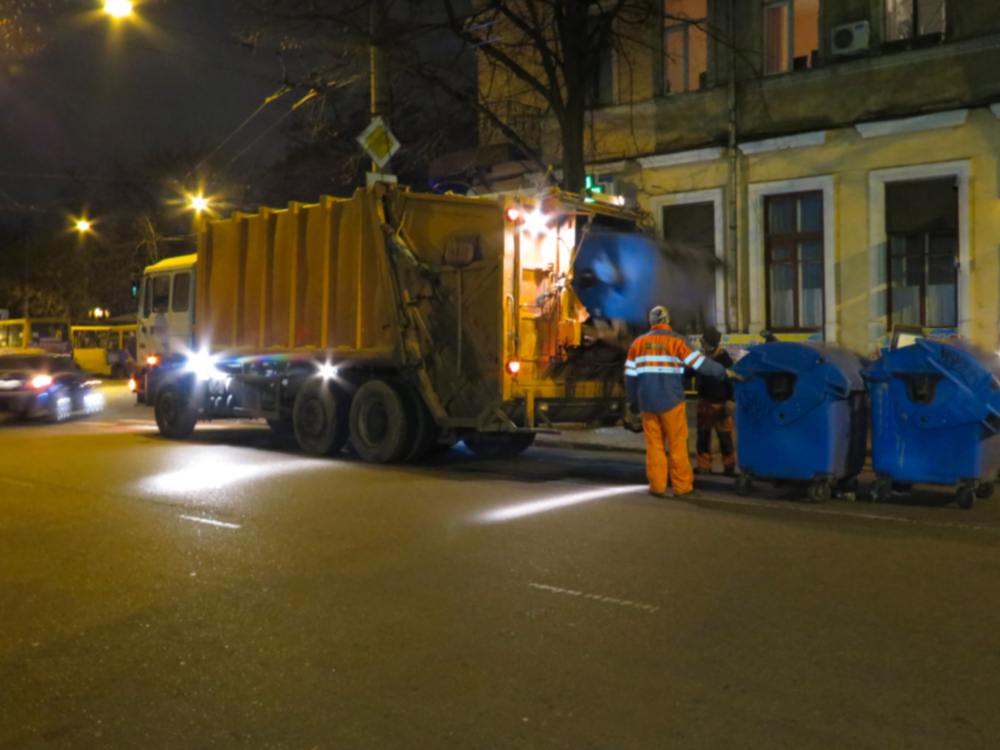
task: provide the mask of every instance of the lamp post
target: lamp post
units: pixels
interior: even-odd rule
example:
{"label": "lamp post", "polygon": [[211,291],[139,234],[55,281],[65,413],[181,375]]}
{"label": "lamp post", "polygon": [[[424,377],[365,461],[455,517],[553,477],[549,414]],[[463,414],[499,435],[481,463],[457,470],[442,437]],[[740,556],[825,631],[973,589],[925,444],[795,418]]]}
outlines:
{"label": "lamp post", "polygon": [[117,20],[125,19],[131,17],[134,11],[134,4],[129,0],[105,0],[102,9],[105,14]]}
{"label": "lamp post", "polygon": [[[78,233],[78,244],[83,247],[87,236],[94,231],[94,221],[84,215],[72,220],[73,228]],[[83,292],[85,301],[89,295],[90,263],[84,263],[83,284]]]}
{"label": "lamp post", "polygon": [[193,229],[197,242],[197,237],[204,227],[206,215],[211,213],[212,206],[211,199],[207,197],[201,192],[194,194],[190,194],[187,199],[187,208],[193,212]]}

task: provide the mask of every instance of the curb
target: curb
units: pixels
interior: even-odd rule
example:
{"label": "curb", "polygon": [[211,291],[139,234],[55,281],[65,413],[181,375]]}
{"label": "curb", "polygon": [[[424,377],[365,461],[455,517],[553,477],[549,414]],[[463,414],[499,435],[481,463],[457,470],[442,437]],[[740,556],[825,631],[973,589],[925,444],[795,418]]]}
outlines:
{"label": "curb", "polygon": [[645,454],[645,447],[636,447],[636,448],[610,444],[582,443],[568,440],[552,439],[536,440],[536,447],[546,447],[566,449],[607,452]]}

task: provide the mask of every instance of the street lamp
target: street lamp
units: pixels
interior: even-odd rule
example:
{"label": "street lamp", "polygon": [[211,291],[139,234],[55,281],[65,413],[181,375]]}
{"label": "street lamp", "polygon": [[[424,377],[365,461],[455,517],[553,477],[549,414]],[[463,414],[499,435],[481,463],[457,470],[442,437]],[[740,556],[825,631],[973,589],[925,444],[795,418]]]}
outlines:
{"label": "street lamp", "polygon": [[197,215],[208,210],[210,205],[209,199],[202,194],[198,194],[189,196],[189,204],[191,209],[194,210]]}
{"label": "street lamp", "polygon": [[103,12],[115,19],[123,19],[131,16],[134,10],[133,2],[129,0],[106,0],[103,4]]}
{"label": "street lamp", "polygon": [[93,225],[91,221],[85,218],[80,218],[75,220],[74,227],[77,232],[81,235],[87,234],[92,231]]}

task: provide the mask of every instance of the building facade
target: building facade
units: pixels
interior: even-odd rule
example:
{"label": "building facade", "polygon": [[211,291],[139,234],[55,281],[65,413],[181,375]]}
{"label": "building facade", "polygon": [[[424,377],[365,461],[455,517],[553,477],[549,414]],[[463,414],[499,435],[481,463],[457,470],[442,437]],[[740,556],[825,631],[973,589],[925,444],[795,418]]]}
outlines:
{"label": "building facade", "polygon": [[[1000,348],[1000,45],[1000,4],[993,0],[662,0],[662,22],[644,39],[618,43],[609,58],[612,72],[599,83],[604,89],[588,119],[588,159],[593,179],[649,211],[664,239],[718,257],[714,294],[707,302],[706,320],[733,334],[774,330],[778,336],[820,338],[866,352],[878,348],[895,325],[920,326],[941,335],[957,334],[992,351]],[[543,124],[537,139],[547,159],[559,164],[557,131]],[[510,163],[495,168],[506,171],[504,187],[512,185]]]}

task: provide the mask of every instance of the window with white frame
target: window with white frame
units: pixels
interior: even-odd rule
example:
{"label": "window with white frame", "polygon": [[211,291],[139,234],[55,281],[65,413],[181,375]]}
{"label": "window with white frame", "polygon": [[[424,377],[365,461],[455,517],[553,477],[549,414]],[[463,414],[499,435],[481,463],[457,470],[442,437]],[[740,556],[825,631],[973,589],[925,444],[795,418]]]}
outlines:
{"label": "window with white frame", "polygon": [[886,29],[885,40],[889,42],[941,35],[945,32],[946,10],[946,0],[886,0]]}
{"label": "window with white frame", "polygon": [[708,0],[663,0],[663,30],[664,74],[663,87],[665,93],[676,93],[704,89],[708,60],[708,42],[706,28],[708,9]]}
{"label": "window with white frame", "polygon": [[764,70],[767,75],[814,67],[819,47],[819,0],[768,0],[764,5]]}
{"label": "window with white frame", "polygon": [[822,190],[766,196],[764,206],[765,228],[765,258],[767,310],[767,328],[778,331],[818,331],[824,327],[824,251],[823,196]]}
{"label": "window with white frame", "polygon": [[886,183],[886,224],[888,276],[887,312],[890,329],[895,323],[928,327],[954,327],[958,322],[958,208],[956,180],[952,177]]}
{"label": "window with white frame", "polygon": [[660,211],[664,242],[675,268],[684,279],[684,285],[691,303],[678,305],[672,312],[674,328],[688,335],[702,332],[709,326],[718,326],[716,307],[716,280],[717,266],[716,243],[716,203],[712,200],[664,205]]}

